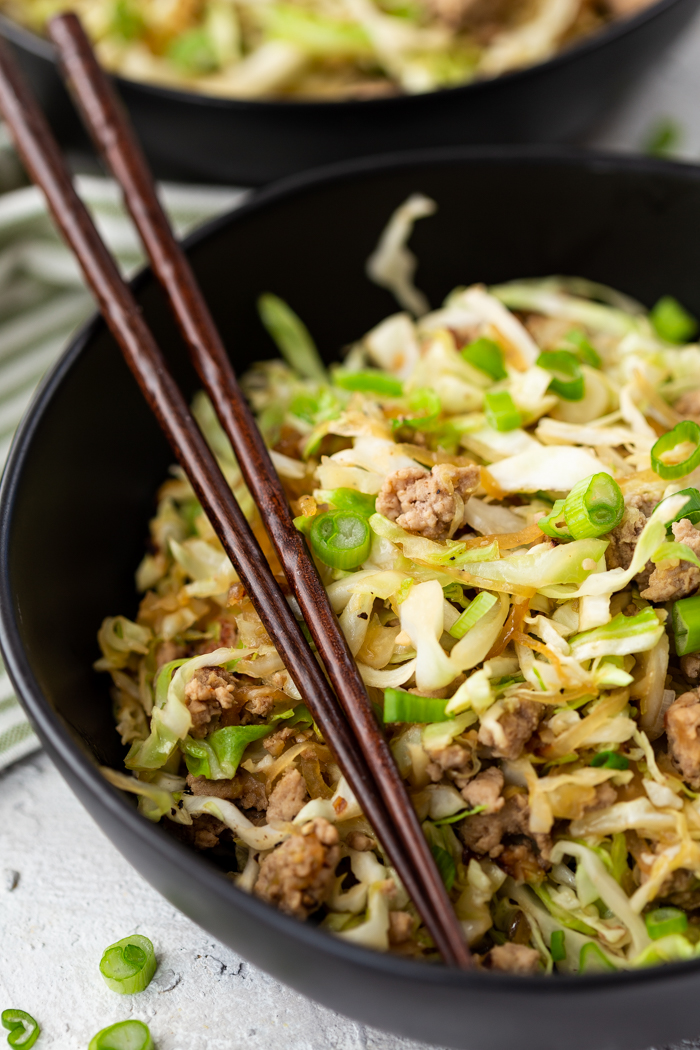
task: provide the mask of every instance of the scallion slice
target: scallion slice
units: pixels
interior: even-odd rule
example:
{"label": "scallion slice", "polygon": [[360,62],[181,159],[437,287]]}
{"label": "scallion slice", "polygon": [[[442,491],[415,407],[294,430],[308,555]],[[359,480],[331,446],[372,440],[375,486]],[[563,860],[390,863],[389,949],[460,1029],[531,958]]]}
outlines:
{"label": "scallion slice", "polygon": [[700,594],[695,596],[679,600],[674,603],[672,609],[672,625],[674,634],[676,651],[677,655],[681,656],[700,651]]}
{"label": "scallion slice", "polygon": [[17,1009],[5,1009],[0,1016],[3,1027],[11,1032],[6,1039],[10,1047],[28,1050],[33,1047],[40,1034],[41,1030],[36,1020],[27,1012]]}
{"label": "scallion slice", "polygon": [[401,397],[403,393],[403,383],[397,378],[379,370],[368,370],[353,372],[348,372],[338,369],[333,374],[333,385],[346,390],[373,393],[390,397]]}
{"label": "scallion slice", "polygon": [[492,340],[482,337],[461,349],[461,353],[464,359],[473,366],[491,377],[495,382],[507,378],[507,374],[504,364],[504,355],[500,346]]}
{"label": "scallion slice", "polygon": [[[651,460],[652,468],[663,480],[672,480],[683,477],[692,472],[700,463],[700,425],[690,420],[682,420],[674,428],[659,438],[651,449]],[[666,456],[678,447],[688,442],[695,446],[692,452],[680,462],[667,462],[661,457]]]}
{"label": "scallion slice", "polygon": [[154,1046],[148,1026],[139,1020],[131,1019],[114,1024],[103,1029],[94,1036],[89,1045],[88,1050],[153,1050]]}
{"label": "scallion slice", "polygon": [[449,630],[449,634],[453,637],[459,640],[467,633],[483,615],[491,609],[498,599],[492,594],[482,590],[462,613]]}
{"label": "scallion slice", "polygon": [[400,689],[384,689],[384,706],[383,719],[385,723],[403,722],[408,723],[429,723],[446,720],[445,714],[446,700],[416,695]]}
{"label": "scallion slice", "polygon": [[671,934],[681,934],[685,932],[688,926],[687,914],[680,909],[671,906],[658,908],[645,915],[645,921],[648,934],[653,941]]}
{"label": "scallion slice", "polygon": [[486,418],[489,425],[499,432],[505,432],[520,428],[522,421],[521,415],[516,407],[510,394],[506,391],[487,391],[484,396]]}
{"label": "scallion slice", "polygon": [[597,537],[608,533],[620,523],[624,512],[624,499],[619,485],[609,474],[602,472],[578,482],[571,490],[564,502],[563,511],[568,530],[575,540]]}
{"label": "scallion slice", "polygon": [[294,311],[279,297],[267,292],[258,298],[258,311],[263,324],[274,341],[286,362],[303,377],[322,382],[327,382],[326,371],[312,337],[304,324]]}
{"label": "scallion slice", "polygon": [[676,299],[670,296],[664,296],[655,304],[649,315],[649,319],[656,333],[665,341],[676,344],[688,343],[698,330],[698,322]]}
{"label": "scallion slice", "polygon": [[629,762],[626,756],[613,751],[600,751],[591,760],[591,766],[598,768],[609,768],[621,770],[628,770]]}
{"label": "scallion slice", "polygon": [[368,518],[375,513],[376,496],[365,494],[350,488],[339,488],[331,490],[322,490],[316,495],[322,502],[330,504],[337,510],[351,511]]}
{"label": "scallion slice", "polygon": [[337,569],[348,570],[358,567],[365,561],[370,552],[372,533],[365,516],[352,511],[336,510],[315,516],[308,531],[309,542],[314,553],[325,564]]}
{"label": "scallion slice", "polygon": [[567,350],[543,351],[536,361],[538,366],[545,369],[551,373],[553,377],[549,385],[549,389],[565,400],[574,401],[582,400],[585,390],[585,381],[577,356]]}
{"label": "scallion slice", "polygon": [[100,961],[100,971],[108,988],[120,994],[133,994],[143,991],[149,984],[156,970],[156,963],[154,947],[150,939],[142,935],[135,934],[114,943],[105,950]]}
{"label": "scallion slice", "polygon": [[548,536],[564,540],[571,540],[572,536],[567,527],[564,512],[565,500],[560,499],[555,502],[550,513],[538,520],[536,525]]}
{"label": "scallion slice", "polygon": [[[673,494],[673,496],[665,497],[668,499],[678,496],[687,496],[688,499],[686,503],[671,521],[667,523],[667,533],[672,534],[672,524],[683,519],[688,519],[692,524],[697,525],[700,521],[700,493],[697,488],[690,487]],[[660,506],[666,500],[662,500],[658,505]]]}
{"label": "scallion slice", "polygon": [[556,930],[552,932],[550,940],[550,953],[554,962],[559,962],[566,959],[565,936],[565,932],[561,930]]}

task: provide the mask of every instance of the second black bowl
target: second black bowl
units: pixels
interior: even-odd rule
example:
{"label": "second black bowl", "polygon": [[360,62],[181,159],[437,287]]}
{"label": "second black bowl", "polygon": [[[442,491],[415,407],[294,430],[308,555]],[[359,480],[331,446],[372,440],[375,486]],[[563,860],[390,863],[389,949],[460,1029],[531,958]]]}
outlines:
{"label": "second black bowl", "polygon": [[[220,99],[120,78],[116,80],[155,173],[161,178],[258,185],[313,167],[346,159],[415,148],[494,143],[557,143],[574,141],[607,114],[622,92],[647,70],[669,44],[687,28],[700,0],[658,0],[634,17],[622,19],[546,62],[489,80],[435,92],[363,101],[330,102]],[[66,147],[85,151],[88,143],[57,73],[51,44],[0,15],[0,33],[12,42],[57,136]]]}
{"label": "second black bowl", "polygon": [[[11,677],[50,755],[104,832],[149,881],[188,916],[262,968],[319,1002],[373,1025],[442,1046],[486,1050],[633,1050],[696,1036],[699,1030],[700,960],[608,976],[530,977],[458,972],[360,949],[280,913],[234,887],[214,866],[141,817],[127,798],[101,778],[98,763],[120,768],[124,754],[114,727],[106,679],[93,673],[97,631],[103,616],[137,611],[133,574],[142,554],[155,494],[173,457],[102,321],[86,327],[44,384],[15,441],[0,492],[0,639]],[[413,155],[396,161],[373,161],[303,178],[263,193],[237,212],[217,222],[190,241],[191,259],[238,370],[275,352],[256,315],[255,298],[266,289],[282,295],[305,320],[327,359],[397,308],[390,296],[367,281],[363,267],[391,211],[411,193],[421,191],[438,201],[438,213],[418,224],[411,244],[420,259],[417,279],[435,307],[455,285],[555,273],[580,274],[612,285],[648,304],[670,292],[700,315],[700,168],[588,156],[527,154],[510,151]],[[161,294],[148,272],[136,281],[138,300],[189,396],[198,385]]]}

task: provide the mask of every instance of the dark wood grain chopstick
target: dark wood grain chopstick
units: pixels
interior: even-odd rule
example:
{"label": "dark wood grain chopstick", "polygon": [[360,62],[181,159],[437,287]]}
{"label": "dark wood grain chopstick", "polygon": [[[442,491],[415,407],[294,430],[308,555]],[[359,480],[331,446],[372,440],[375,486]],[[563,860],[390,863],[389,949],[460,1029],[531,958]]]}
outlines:
{"label": "dark wood grain chopstick", "polygon": [[384,735],[379,728],[358,669],[303,540],[293,523],[285,493],[253,416],[238,383],[226,349],[186,257],[174,236],[158,199],[153,179],[131,123],[97,59],[78,18],[69,12],[52,19],[48,29],[57,48],[62,67],[87,128],[119,184],[157,276],[166,291],[197,370],[236,455],[243,474],[331,680],[375,777],[379,790],[423,878],[438,921],[443,925],[457,963],[468,966],[469,952],[434,860]]}
{"label": "dark wood grain chopstick", "polygon": [[125,283],[74,188],[55,140],[34,98],[28,91],[5,43],[0,43],[0,105],[21,156],[34,181],[42,188],[57,226],[72,249],[133,374],[161,426],[273,641],[299,690],[306,699],[363,810],[372,823],[446,961],[458,964],[462,961],[451,945],[453,939],[436,919],[431,902],[415,872],[392,819],[378,794],[368,765],[357,752],[355,742],[318,665],[299,628],[253,534],[174,381],[131,292]]}

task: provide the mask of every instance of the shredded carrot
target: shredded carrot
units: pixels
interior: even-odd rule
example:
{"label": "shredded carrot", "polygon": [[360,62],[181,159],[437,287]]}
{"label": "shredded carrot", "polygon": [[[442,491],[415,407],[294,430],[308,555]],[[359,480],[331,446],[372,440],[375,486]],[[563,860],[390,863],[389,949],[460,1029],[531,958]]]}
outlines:
{"label": "shredded carrot", "polygon": [[512,631],[512,639],[516,642],[525,646],[544,655],[560,670],[561,664],[558,654],[547,646],[542,642],[535,639],[519,630]]}
{"label": "shredded carrot", "polygon": [[[525,598],[512,604],[506,621],[497,639],[485,659],[487,660],[500,656],[511,640],[517,634],[521,634],[522,625],[529,608],[529,598]],[[532,591],[532,596],[536,592]]]}

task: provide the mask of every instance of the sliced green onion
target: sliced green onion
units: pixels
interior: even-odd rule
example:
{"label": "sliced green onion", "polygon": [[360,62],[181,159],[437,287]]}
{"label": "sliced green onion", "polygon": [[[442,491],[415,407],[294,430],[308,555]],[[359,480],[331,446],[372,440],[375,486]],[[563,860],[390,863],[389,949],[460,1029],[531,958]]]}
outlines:
{"label": "sliced green onion", "polygon": [[315,516],[308,531],[308,537],[312,550],[323,563],[338,569],[349,570],[361,565],[367,558],[371,549],[372,533],[365,516],[354,512],[343,510],[336,510]]}
{"label": "sliced green onion", "polygon": [[325,368],[310,333],[301,320],[285,302],[275,295],[267,293],[260,296],[258,300],[258,311],[263,324],[276,344],[283,358],[300,376],[324,383],[327,379]]}
{"label": "sliced green onion", "polygon": [[536,361],[538,366],[545,369],[551,373],[553,377],[549,385],[549,389],[565,400],[574,401],[582,400],[585,390],[585,381],[578,359],[575,354],[565,350],[543,351]]}
{"label": "sliced green onion", "polygon": [[563,511],[568,529],[575,540],[602,536],[616,527],[621,521],[624,511],[624,499],[619,485],[609,474],[602,472],[578,482],[571,490],[564,502]]}
{"label": "sliced green onion", "polygon": [[[694,525],[700,523],[700,493],[697,488],[690,487],[679,491],[665,499],[675,498],[675,496],[687,496],[688,499],[685,505],[681,508],[673,519],[667,523],[667,532],[672,535],[672,524],[686,518]],[[657,505],[659,506],[667,500],[663,500]]]}
{"label": "sliced green onion", "polygon": [[471,809],[466,809],[451,815],[433,821],[434,826],[438,827],[458,822],[468,817],[476,815],[487,809],[485,805],[479,805]]}
{"label": "sliced green onion", "polygon": [[437,845],[431,845],[431,851],[448,893],[451,889],[456,879],[456,868],[455,863],[451,855],[443,848]]}
{"label": "sliced green onion", "polygon": [[597,944],[593,942],[587,942],[581,949],[579,957],[579,973],[596,973],[614,971],[616,968],[605,955]]}
{"label": "sliced green onion", "polygon": [[462,348],[461,353],[463,357],[468,363],[491,377],[495,382],[507,378],[507,372],[504,366],[504,355],[500,346],[492,340],[483,337]]}
{"label": "sliced green onion", "polygon": [[147,937],[138,934],[134,934],[115,943],[106,949],[100,962],[100,971],[108,988],[120,994],[133,994],[143,991],[149,984],[156,970],[156,962],[153,944]]}
{"label": "sliced green onion", "polygon": [[486,421],[496,430],[502,432],[510,431],[519,428],[522,422],[521,414],[514,404],[512,397],[507,391],[487,391],[484,395]]}
{"label": "sliced green onion", "polygon": [[400,689],[385,689],[383,719],[385,723],[403,722],[408,723],[429,723],[446,720],[445,714],[446,700],[416,695]]}
{"label": "sliced green onion", "polygon": [[448,634],[457,639],[461,639],[476,623],[482,617],[491,609],[498,599],[492,593],[481,591],[470,604],[462,613],[449,630]]}
{"label": "sliced green onion", "polygon": [[365,494],[350,488],[339,488],[331,490],[321,490],[318,496],[319,502],[331,504],[335,509],[354,512],[368,518],[375,513],[376,496]]}
{"label": "sliced green onion", "polygon": [[645,919],[648,934],[652,940],[657,940],[662,937],[672,934],[681,934],[685,932],[688,926],[688,918],[686,913],[680,909],[673,907],[660,907],[646,914]]}
{"label": "sliced green onion", "polygon": [[11,1047],[27,1050],[33,1046],[39,1037],[41,1030],[35,1019],[25,1011],[17,1009],[5,1009],[0,1016],[0,1019],[4,1028],[9,1030],[7,1041]]}
{"label": "sliced green onion", "polygon": [[348,372],[338,369],[333,374],[333,385],[349,391],[369,392],[392,397],[401,397],[403,393],[403,383],[397,378],[379,370],[369,370],[353,372]]}
{"label": "sliced green onion", "polygon": [[649,319],[656,333],[665,341],[676,344],[688,343],[698,330],[698,322],[676,299],[670,296],[663,296],[655,305],[649,315]]}
{"label": "sliced green onion", "polygon": [[603,751],[597,753],[592,759],[590,765],[597,768],[601,767],[622,770],[628,769],[629,761],[625,756],[613,751]]}
{"label": "sliced green onion", "polygon": [[613,834],[611,843],[610,854],[612,869],[612,873],[617,882],[621,883],[623,877],[628,870],[628,849],[626,837],[624,832],[617,832]]}
{"label": "sliced green onion", "polygon": [[585,363],[596,369],[600,369],[602,362],[600,356],[588,340],[584,332],[580,329],[573,329],[564,336],[564,343],[573,346],[578,357]]}
{"label": "sliced green onion", "polygon": [[416,429],[433,429],[436,425],[443,407],[439,396],[432,388],[418,388],[411,392],[408,398],[408,408],[412,415],[402,415],[391,420],[392,432],[405,427]]}
{"label": "sliced green onion", "polygon": [[679,600],[674,603],[672,609],[672,624],[677,655],[681,656],[700,651],[700,594],[695,596]]}
{"label": "sliced green onion", "polygon": [[565,500],[561,499],[555,502],[550,513],[538,520],[537,525],[546,535],[560,539],[567,540],[573,539],[567,527],[564,512]]}
{"label": "sliced green onion", "polygon": [[556,930],[552,932],[550,940],[550,953],[554,962],[558,962],[566,959],[565,937],[565,932],[561,930]]}
{"label": "sliced green onion", "polygon": [[166,49],[167,58],[182,71],[190,75],[211,73],[219,68],[219,61],[217,54],[209,34],[205,28],[199,28],[195,27],[175,37]]}
{"label": "sliced green onion", "polygon": [[[674,428],[659,438],[651,449],[651,460],[652,468],[663,480],[673,480],[685,476],[693,471],[700,463],[700,425],[690,420],[682,420]],[[661,457],[686,442],[692,442],[695,446],[693,452],[683,461],[676,463],[665,463]]]}
{"label": "sliced green onion", "polygon": [[103,1029],[94,1036],[89,1045],[88,1050],[154,1050],[154,1046],[148,1026],[139,1020],[131,1019],[114,1024]]}
{"label": "sliced green onion", "polygon": [[464,610],[471,604],[469,599],[465,597],[463,584],[453,583],[443,587],[444,596],[447,600],[455,604],[461,605]]}

